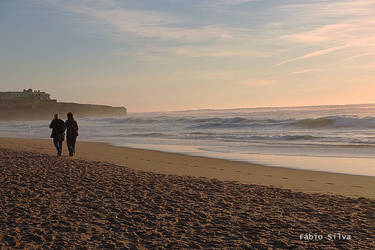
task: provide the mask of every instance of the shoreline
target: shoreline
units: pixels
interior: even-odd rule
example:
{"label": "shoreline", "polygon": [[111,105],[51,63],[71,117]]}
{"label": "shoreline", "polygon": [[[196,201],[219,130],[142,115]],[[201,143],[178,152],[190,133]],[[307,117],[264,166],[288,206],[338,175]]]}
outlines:
{"label": "shoreline", "polygon": [[[174,147],[170,145],[144,144],[146,147],[139,147],[136,145],[144,145],[140,144],[116,145],[115,143],[103,142],[98,142],[107,144],[111,146],[117,147],[147,150],[165,153],[170,153],[191,156],[216,159],[249,164],[259,166],[277,168],[318,172],[356,176],[375,177],[375,170],[369,169],[370,161],[375,164],[375,157],[359,157],[345,156],[341,157],[333,156],[325,156],[284,154],[260,153],[250,153],[246,154],[240,153],[229,153],[210,151],[201,151],[198,147],[200,146],[188,146],[176,145],[182,150],[167,149]],[[341,166],[338,173],[337,168],[332,168],[330,163],[334,161],[340,162]],[[360,173],[353,173],[351,165],[357,165],[357,168],[355,172],[362,172]],[[305,159],[303,168],[298,162]],[[190,149],[191,151],[182,152],[184,147],[188,150]],[[252,160],[248,159],[248,155],[251,155]],[[317,169],[316,165],[321,166]],[[349,162],[351,166],[347,166]],[[159,147],[162,146],[165,150]]]}
{"label": "shoreline", "polygon": [[[313,169],[290,167],[278,165],[275,163],[276,165],[269,164],[259,163],[255,161],[248,160],[245,158],[241,159],[237,158],[236,159],[232,158],[221,157],[217,152],[212,151],[213,154],[209,155],[200,154],[199,152],[182,152],[170,150],[166,150],[158,149],[150,147],[141,147],[135,146],[139,144],[125,145],[117,145],[113,143],[101,141],[81,140],[76,143],[82,143],[103,144],[107,146],[121,149],[125,149],[141,150],[160,153],[173,154],[184,156],[197,157],[209,159],[213,159],[226,161],[236,163],[248,164],[249,165],[269,168],[273,168],[313,172],[333,174],[346,175],[352,176],[373,177],[375,178],[375,175],[362,174],[346,173],[345,172],[325,171]],[[272,158],[273,157],[288,157],[299,158],[332,159],[341,160],[339,159],[348,160],[360,160],[375,159],[372,157],[348,157],[324,156],[306,155],[282,154],[260,153],[249,153],[256,158],[259,156]],[[0,137],[0,147],[1,145],[1,140],[4,139],[31,140],[49,140],[51,139],[40,138],[18,137]],[[365,147],[375,147],[375,146],[359,145]],[[50,149],[43,148],[43,150],[47,150],[49,154]],[[66,141],[64,140],[63,144],[63,148],[64,148]],[[190,148],[194,148],[199,146],[190,146]],[[160,146],[161,145],[151,144],[150,145]],[[347,145],[348,148],[353,146]],[[143,145],[149,145],[148,143]],[[182,147],[179,144],[178,147]]]}
{"label": "shoreline", "polygon": [[[309,193],[319,193],[337,195],[341,195],[349,197],[363,197],[375,199],[375,177],[333,173],[286,168],[265,166],[238,161],[234,161],[198,156],[193,156],[177,153],[171,153],[152,150],[141,149],[113,146],[109,144],[101,142],[89,142],[77,141],[77,155],[73,159],[81,159],[91,161],[105,162],[128,167],[132,169],[170,175],[202,177],[224,181],[235,181],[244,184],[253,184],[286,189],[290,189],[293,191]],[[55,155],[55,150],[50,139],[1,138],[0,139],[0,147],[7,149],[52,155]],[[66,147],[64,143],[63,157],[67,155]]]}

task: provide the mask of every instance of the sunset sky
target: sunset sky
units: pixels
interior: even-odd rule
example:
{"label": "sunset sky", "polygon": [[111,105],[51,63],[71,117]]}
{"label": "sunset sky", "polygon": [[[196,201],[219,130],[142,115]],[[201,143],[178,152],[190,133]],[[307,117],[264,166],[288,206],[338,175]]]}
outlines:
{"label": "sunset sky", "polygon": [[49,92],[60,101],[69,101],[126,106],[130,112],[175,110],[207,108],[225,108],[363,103],[375,103],[375,0],[330,1],[248,0],[0,0],[0,91],[34,88]]}

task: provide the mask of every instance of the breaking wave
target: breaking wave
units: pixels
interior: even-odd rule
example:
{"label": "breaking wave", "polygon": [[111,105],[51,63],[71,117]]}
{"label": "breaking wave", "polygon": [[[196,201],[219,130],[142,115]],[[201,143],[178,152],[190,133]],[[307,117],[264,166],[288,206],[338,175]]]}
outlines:
{"label": "breaking wave", "polygon": [[115,125],[126,124],[135,126],[142,125],[159,124],[166,125],[181,126],[181,127],[189,130],[206,129],[230,129],[253,128],[260,127],[264,128],[281,126],[282,127],[290,127],[314,129],[328,128],[342,128],[365,129],[375,129],[375,117],[335,116],[331,116],[307,119],[253,119],[250,117],[233,117],[229,118],[217,117],[204,118],[184,117],[179,117],[159,116],[161,117],[143,118],[136,117],[122,118],[103,118],[89,119],[89,121],[108,123]]}
{"label": "breaking wave", "polygon": [[331,117],[325,117],[314,119],[306,119],[295,121],[292,125],[301,127],[314,129],[312,128],[342,128],[371,129],[375,128],[375,117],[366,117],[362,118],[356,117],[339,117],[333,116]]}

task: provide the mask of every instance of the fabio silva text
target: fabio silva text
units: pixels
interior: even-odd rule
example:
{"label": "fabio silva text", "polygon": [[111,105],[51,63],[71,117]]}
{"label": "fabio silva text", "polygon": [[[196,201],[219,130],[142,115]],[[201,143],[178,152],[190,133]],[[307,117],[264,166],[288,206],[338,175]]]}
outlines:
{"label": "fabio silva text", "polygon": [[352,238],[352,236],[348,234],[338,233],[333,233],[324,235],[322,234],[312,233],[307,233],[303,234],[300,234],[299,237],[300,240],[308,241],[312,241],[331,240],[351,240]]}

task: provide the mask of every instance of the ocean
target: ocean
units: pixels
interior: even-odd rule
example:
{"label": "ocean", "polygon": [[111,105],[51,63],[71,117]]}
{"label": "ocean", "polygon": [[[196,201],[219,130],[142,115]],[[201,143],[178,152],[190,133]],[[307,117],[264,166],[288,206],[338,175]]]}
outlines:
{"label": "ocean", "polygon": [[[169,112],[139,113],[130,114],[126,117],[87,118],[77,119],[80,127],[79,140],[105,142],[113,145],[147,149],[219,158],[238,161],[243,161],[271,166],[360,175],[375,176],[375,104],[360,105],[254,108],[219,110],[200,110]],[[50,132],[48,126],[50,121],[40,121],[18,122],[0,122],[0,137],[49,138]]]}

